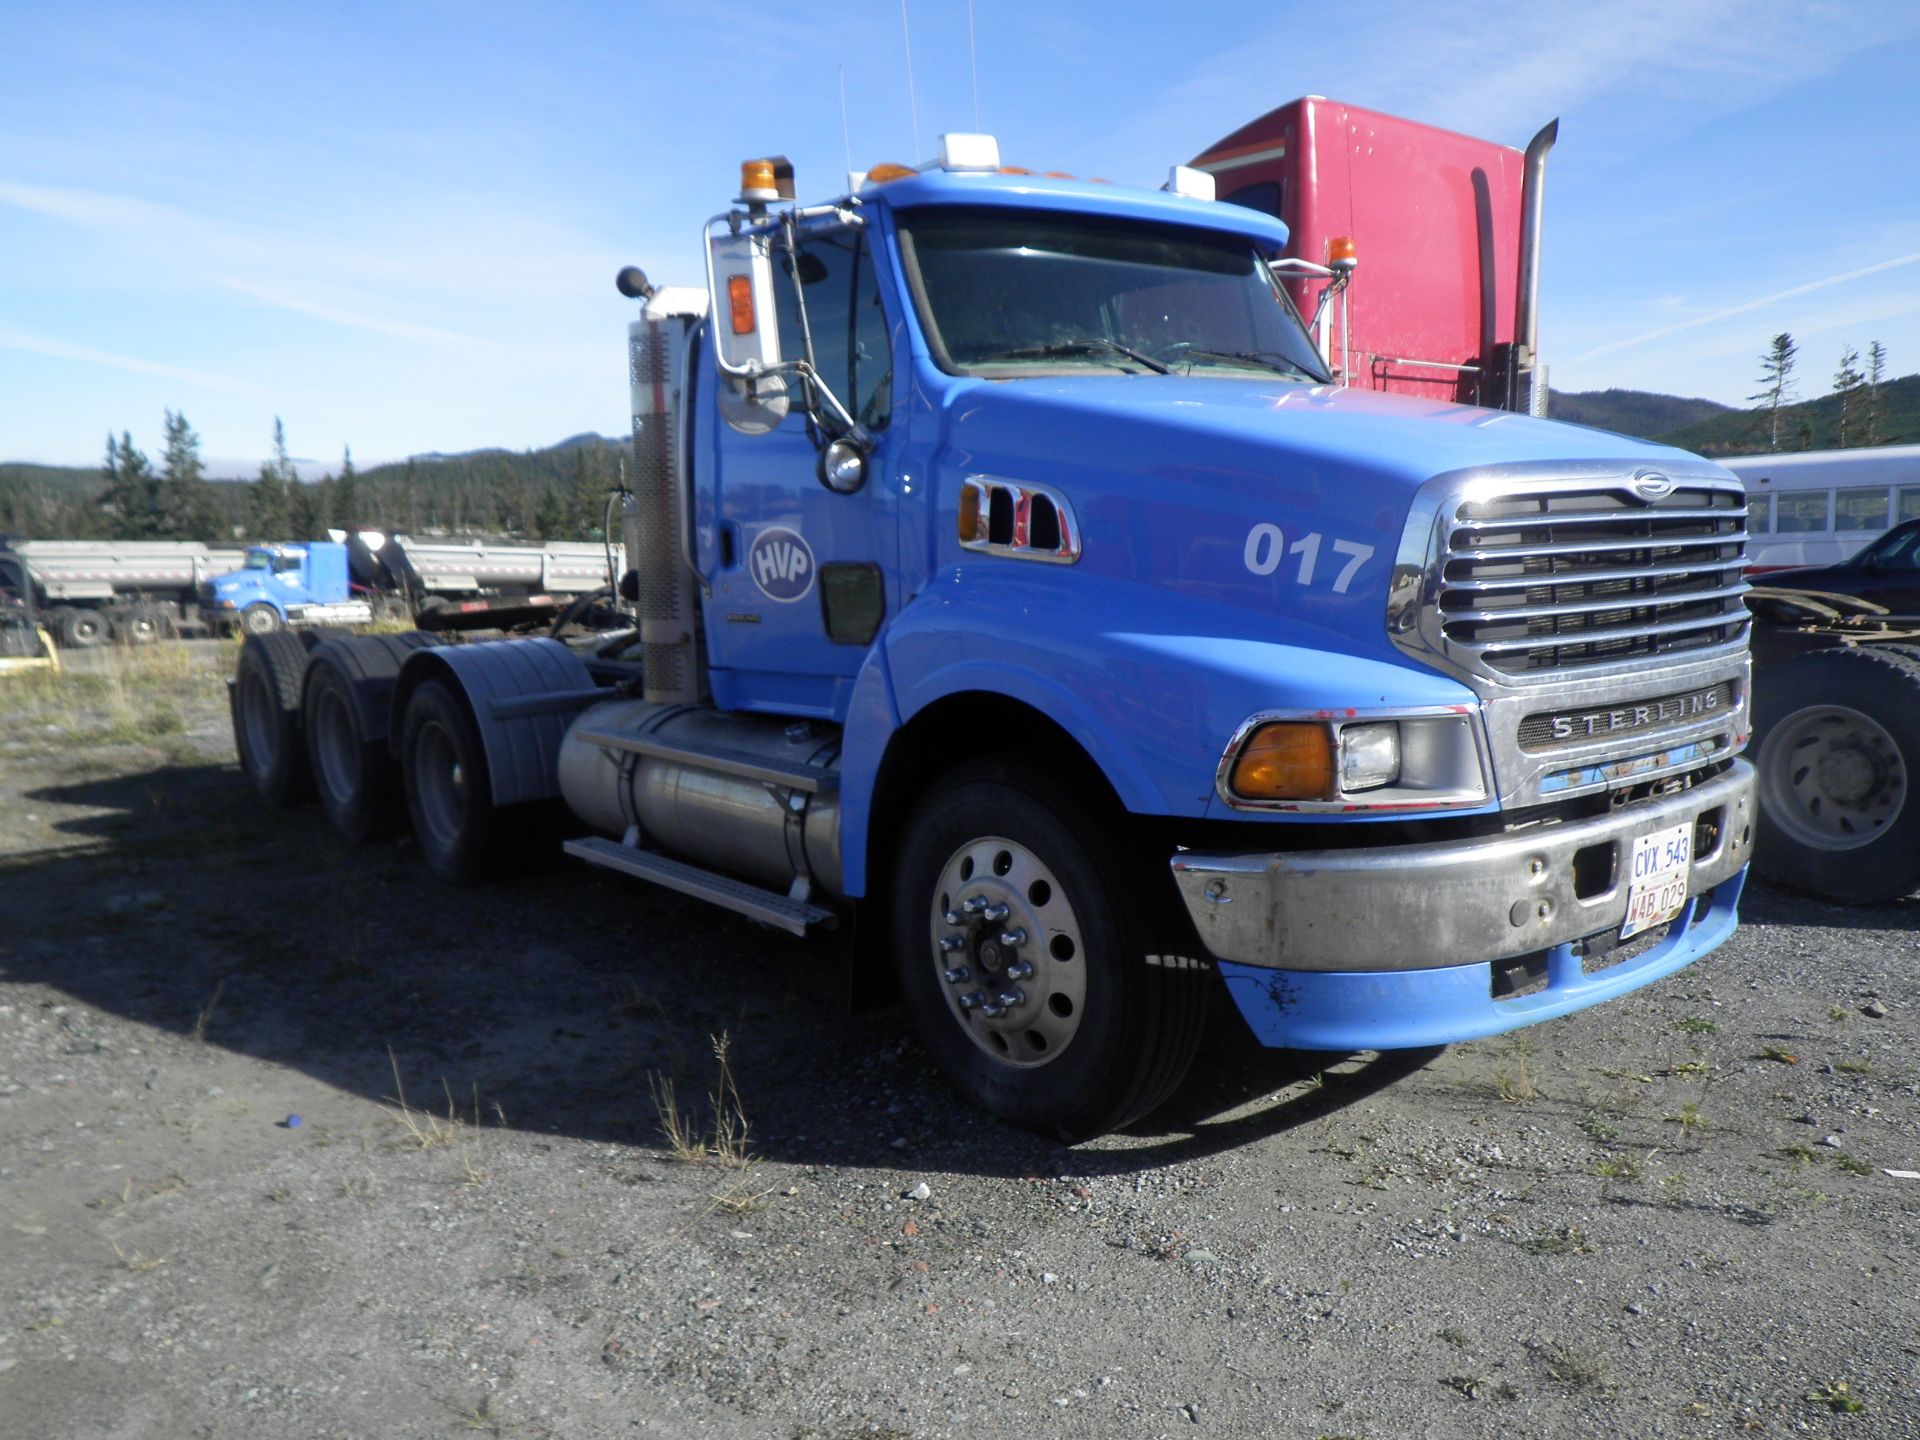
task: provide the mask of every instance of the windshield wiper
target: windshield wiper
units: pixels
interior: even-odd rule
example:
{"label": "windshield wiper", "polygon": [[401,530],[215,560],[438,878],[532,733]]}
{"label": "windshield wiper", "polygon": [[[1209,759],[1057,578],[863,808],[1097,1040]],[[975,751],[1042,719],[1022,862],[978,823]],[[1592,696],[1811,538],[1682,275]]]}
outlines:
{"label": "windshield wiper", "polygon": [[1088,337],[1078,339],[1006,349],[978,357],[973,363],[982,363],[1005,359],[1046,358],[1108,351],[1118,354],[1159,374],[1171,374],[1168,366],[1119,342],[1101,337]]}
{"label": "windshield wiper", "polygon": [[1196,346],[1185,346],[1180,353],[1180,357],[1195,357],[1253,364],[1284,374],[1320,383],[1326,383],[1326,377],[1316,375],[1296,362],[1286,358],[1280,351],[1225,351]]}

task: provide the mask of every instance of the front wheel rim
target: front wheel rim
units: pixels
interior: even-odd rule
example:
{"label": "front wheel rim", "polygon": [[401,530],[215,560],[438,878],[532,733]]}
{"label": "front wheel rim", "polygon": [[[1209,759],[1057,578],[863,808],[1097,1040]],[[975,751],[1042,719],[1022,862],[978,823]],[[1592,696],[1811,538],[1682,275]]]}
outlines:
{"label": "front wheel rim", "polygon": [[955,849],[942,868],[931,899],[928,934],[935,981],[951,1016],[975,1046],[996,1062],[1024,1069],[1038,1068],[1059,1059],[1077,1035],[1085,1009],[1087,957],[1080,920],[1058,876],[1030,848],[1002,836],[979,837]]}
{"label": "front wheel rim", "polygon": [[1786,717],[1766,740],[1761,767],[1761,804],[1773,824],[1797,843],[1828,852],[1858,849],[1878,839],[1904,810],[1908,787],[1907,768],[1899,746],[1891,734],[1873,718],[1848,706],[1813,706]]}

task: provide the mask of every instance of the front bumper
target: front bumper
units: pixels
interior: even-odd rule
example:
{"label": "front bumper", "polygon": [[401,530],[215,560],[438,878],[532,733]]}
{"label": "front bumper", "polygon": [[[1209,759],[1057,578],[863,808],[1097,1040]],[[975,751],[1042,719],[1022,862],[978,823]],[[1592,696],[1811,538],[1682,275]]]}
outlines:
{"label": "front bumper", "polygon": [[1222,962],[1219,967],[1230,993],[1259,1040],[1267,1046],[1330,1051],[1410,1049],[1448,1044],[1502,1033],[1594,1006],[1676,972],[1721,945],[1737,927],[1737,905],[1747,872],[1743,868],[1707,893],[1693,896],[1662,938],[1643,951],[1589,974],[1573,944],[1558,945],[1545,952],[1545,987],[1506,998],[1493,997],[1494,965],[1485,962],[1391,972],[1336,973],[1287,971]]}
{"label": "front bumper", "polygon": [[1752,842],[1754,770],[1737,758],[1727,771],[1685,792],[1633,804],[1594,818],[1522,828],[1500,836],[1349,849],[1248,854],[1178,853],[1171,862],[1174,878],[1203,944],[1215,958],[1251,966],[1300,971],[1404,971],[1519,957],[1620,928],[1628,901],[1627,875],[1634,838],[1690,821],[1696,827],[1689,895],[1710,891],[1745,867]]}

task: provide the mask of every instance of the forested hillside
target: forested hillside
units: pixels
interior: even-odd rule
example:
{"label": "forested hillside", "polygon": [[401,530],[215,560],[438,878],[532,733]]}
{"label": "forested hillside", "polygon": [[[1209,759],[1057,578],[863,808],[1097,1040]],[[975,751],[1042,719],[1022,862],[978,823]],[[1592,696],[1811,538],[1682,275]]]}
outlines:
{"label": "forested hillside", "polygon": [[1728,412],[1730,407],[1708,400],[1615,388],[1602,391],[1564,393],[1550,390],[1549,416],[1555,419],[1650,439]]}
{"label": "forested hillside", "polygon": [[626,443],[586,433],[538,451],[485,450],[456,455],[430,455],[358,470],[349,457],[317,481],[300,480],[280,443],[253,481],[207,481],[184,462],[156,467],[129,443],[95,469],[0,463],[0,533],[26,538],[302,539],[323,537],[327,528],[358,524],[401,531],[533,540],[598,538],[610,489],[622,482]]}

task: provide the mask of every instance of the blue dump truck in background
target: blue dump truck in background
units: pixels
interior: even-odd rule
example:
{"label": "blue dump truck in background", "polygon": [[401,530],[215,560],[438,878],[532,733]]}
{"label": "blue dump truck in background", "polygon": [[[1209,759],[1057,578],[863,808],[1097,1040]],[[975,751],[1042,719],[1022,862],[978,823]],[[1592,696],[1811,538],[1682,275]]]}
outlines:
{"label": "blue dump truck in background", "polygon": [[[749,162],[737,202],[708,225],[706,285],[661,289],[627,269],[636,487],[623,515],[630,632],[581,642],[275,633],[247,640],[232,691],[242,765],[270,800],[317,794],[342,832],[361,837],[408,819],[433,870],[459,882],[510,872],[543,835],[583,861],[704,899],[795,935],[838,926],[869,995],[896,988],[931,1059],[969,1100],[1010,1121],[1080,1137],[1130,1122],[1168,1097],[1194,1058],[1208,1001],[1223,990],[1264,1043],[1321,1050],[1425,1047],[1505,1031],[1613,998],[1688,965],[1731,935],[1752,839],[1743,489],[1721,468],[1678,451],[1517,414],[1341,384],[1359,366],[1329,331],[1355,270],[1350,246],[1291,260],[1281,219],[1213,199],[1209,175],[1177,166],[1162,192],[1008,170],[988,136],[948,135],[926,165],[877,167],[825,204],[797,205],[784,161]],[[1312,282],[1320,300],[1304,318],[1285,286]]]}
{"label": "blue dump truck in background", "polygon": [[344,540],[262,545],[247,549],[244,567],[202,583],[200,609],[215,625],[252,634],[299,626],[363,624],[378,619],[405,619],[433,629],[502,628],[552,620],[589,597],[612,596],[608,549],[600,543],[553,542],[541,547],[502,545],[476,540],[428,540],[361,529],[342,533]]}

